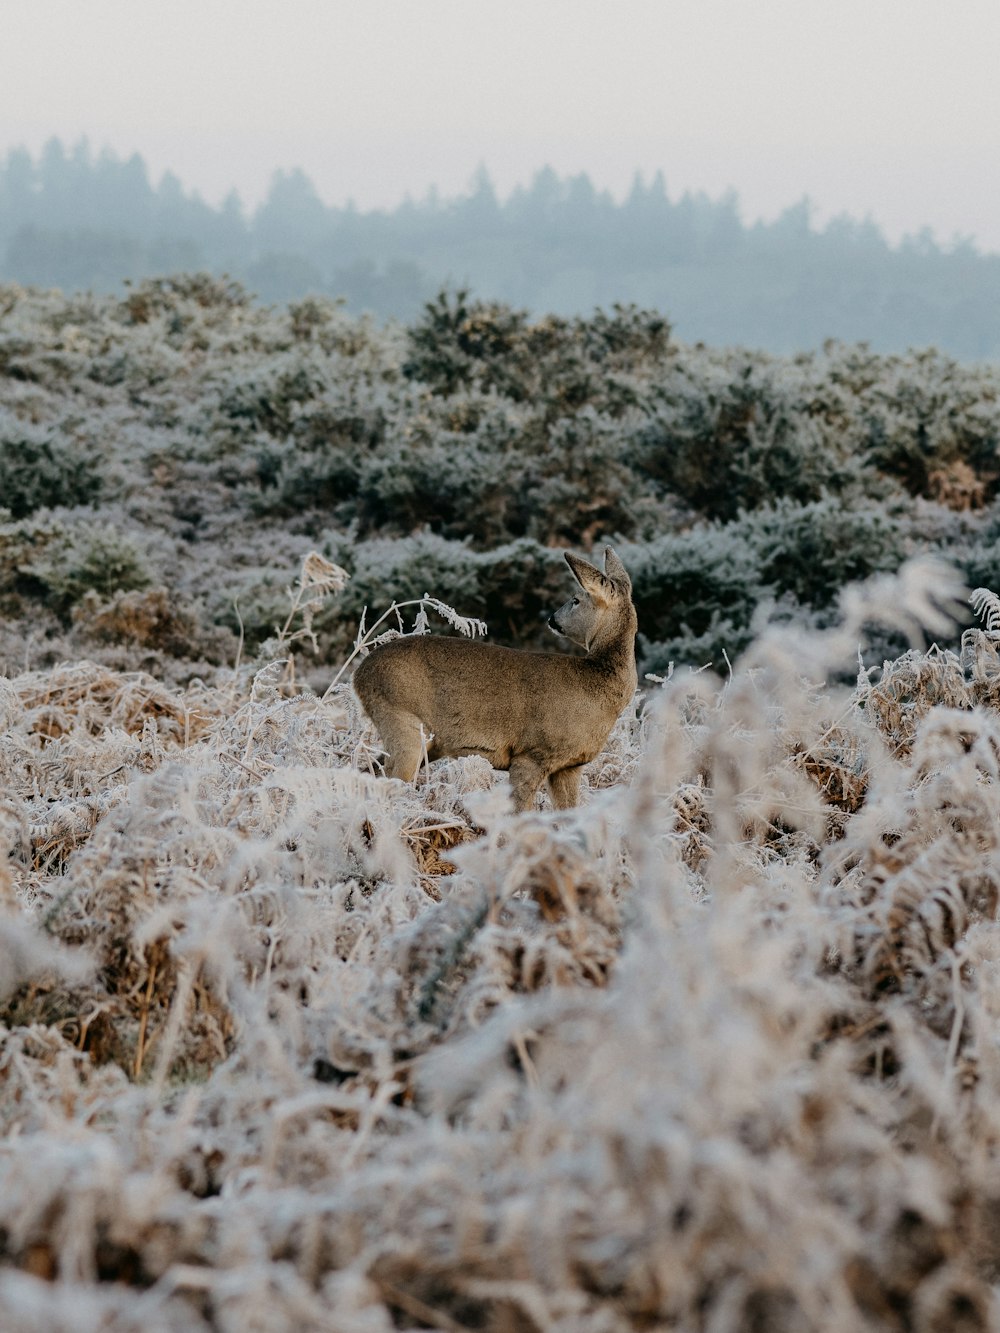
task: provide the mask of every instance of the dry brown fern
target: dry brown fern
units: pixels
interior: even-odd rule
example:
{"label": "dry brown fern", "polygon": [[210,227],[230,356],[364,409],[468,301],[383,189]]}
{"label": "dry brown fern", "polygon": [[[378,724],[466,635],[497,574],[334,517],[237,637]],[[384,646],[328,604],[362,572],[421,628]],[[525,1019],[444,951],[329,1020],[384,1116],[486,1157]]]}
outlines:
{"label": "dry brown fern", "polygon": [[381,779],[371,736],[340,686],[325,704],[267,670],[197,695],[81,663],[0,683],[0,981],[0,1302],[11,1329],[297,1327],[365,1332],[403,1326],[549,1328],[594,1333],[641,1328],[991,1328],[999,1252],[1000,1059],[994,1034],[1000,1018],[1000,721],[994,705],[994,623],[966,638],[967,654],[911,651],[853,692],[826,683],[882,603],[900,625],[936,619],[948,589],[926,570],[851,596],[844,626],[804,640],[774,629],[726,679],[679,673],[622,724],[578,811],[511,817],[502,779],[476,759],[442,762],[410,786]]}

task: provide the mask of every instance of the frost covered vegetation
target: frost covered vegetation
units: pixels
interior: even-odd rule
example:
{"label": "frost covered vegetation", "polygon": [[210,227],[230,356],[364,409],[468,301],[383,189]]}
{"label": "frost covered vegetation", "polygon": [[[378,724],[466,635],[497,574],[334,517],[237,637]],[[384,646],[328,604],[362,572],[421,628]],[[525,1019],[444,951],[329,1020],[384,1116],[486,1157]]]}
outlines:
{"label": "frost covered vegetation", "polygon": [[819,635],[772,627],[726,679],[684,671],[626,711],[577,811],[511,816],[502,780],[476,758],[439,763],[414,787],[378,778],[373,737],[343,684],[326,699],[291,691],[275,667],[221,686],[176,688],[83,661],[1,681],[3,800],[0,830],[0,1307],[10,1333],[184,1330],[630,1330],[992,1329],[998,1327],[1000,1067],[995,1029],[1000,1011],[1000,599],[980,595],[987,628],[966,631],[960,650],[911,651],[851,691],[826,684],[873,618],[945,636],[955,589],[941,566],[919,564],[848,595],[842,624]]}
{"label": "frost covered vegetation", "polygon": [[[946,552],[971,585],[995,585],[996,372],[841,348],[789,362],[673,345],[661,320],[627,310],[570,324],[440,301],[413,330],[381,332],[316,303],[262,312],[233,287],[180,278],[138,287],[124,303],[5,292],[0,348],[3,389],[0,736],[0,1302],[5,1332],[473,1329],[613,1333],[629,1330],[986,1330],[1000,1327],[1000,1054],[1000,598],[977,593],[978,626],[960,635],[958,576],[914,551]],[[342,674],[363,608],[416,597],[421,626],[439,596],[507,641],[534,642],[540,610],[565,596],[559,543],[583,548],[612,533],[635,578],[645,665],[677,663],[666,683],[647,682],[589,772],[580,810],[511,816],[505,780],[476,758],[440,762],[409,787],[380,778],[377,743]],[[901,642],[937,639],[858,671],[856,644]],[[726,648],[734,671],[689,670]]]}
{"label": "frost covered vegetation", "polygon": [[678,344],[662,316],[627,308],[581,320],[531,319],[502,306],[442,295],[412,327],[380,329],[317,300],[271,310],[257,306],[238,285],[195,277],[144,282],[123,300],[0,290],[0,610],[0,668],[25,668],[83,656],[181,683],[219,667],[257,653],[287,615],[286,587],[311,549],[350,571],[351,585],[315,617],[319,664],[343,658],[365,605],[382,610],[394,599],[431,593],[485,621],[500,642],[546,642],[540,615],[563,599],[562,545],[585,549],[611,536],[632,572],[642,633],[641,666],[662,672],[670,661],[699,665],[741,652],[768,611],[810,627],[829,623],[844,583],[896,568],[912,552],[943,551],[973,586],[1000,587],[1000,370],[990,365],[964,367],[933,351],[897,359],[842,345],[792,360]]}

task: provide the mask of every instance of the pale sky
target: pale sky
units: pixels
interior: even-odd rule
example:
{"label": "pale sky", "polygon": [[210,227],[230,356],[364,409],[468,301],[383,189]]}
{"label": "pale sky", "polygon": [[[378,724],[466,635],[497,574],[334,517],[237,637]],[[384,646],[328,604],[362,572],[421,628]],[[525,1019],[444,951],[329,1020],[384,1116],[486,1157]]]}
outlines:
{"label": "pale sky", "polygon": [[622,196],[635,173],[663,170],[672,199],[687,190],[739,193],[744,218],[771,217],[808,194],[821,222],[834,213],[871,214],[892,239],[928,224],[942,241],[970,234],[986,249],[1000,249],[1000,0],[515,0],[1,0],[0,154],[20,144],[36,152],[50,136],[144,156],[156,182],[167,168],[215,204],[234,186],[250,206],[260,201],[274,169],[302,166],[326,202],[392,205],[435,184],[445,196],[465,192],[479,163],[486,164],[502,196],[548,163],[561,174],[586,171],[597,186]]}

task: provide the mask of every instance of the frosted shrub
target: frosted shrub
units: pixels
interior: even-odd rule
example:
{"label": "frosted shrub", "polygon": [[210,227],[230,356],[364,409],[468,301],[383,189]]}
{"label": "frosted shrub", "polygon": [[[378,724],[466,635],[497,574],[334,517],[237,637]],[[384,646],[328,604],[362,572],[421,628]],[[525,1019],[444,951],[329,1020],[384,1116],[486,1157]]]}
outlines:
{"label": "frosted shrub", "polygon": [[982,392],[982,371],[964,369],[947,357],[931,349],[909,359],[889,358],[886,365],[876,363],[881,373],[865,394],[866,448],[876,466],[900,480],[911,493],[937,499],[959,510],[981,507],[988,495],[995,494],[997,478],[996,457],[999,433],[995,406]]}
{"label": "frosted shrub", "polygon": [[780,495],[801,503],[818,499],[824,491],[861,490],[858,466],[802,402],[802,380],[765,358],[746,356],[742,365],[705,361],[695,376],[676,374],[658,392],[652,417],[638,425],[628,451],[633,461],[698,511],[714,519],[732,520],[743,510],[754,509]]}
{"label": "frosted shrub", "polygon": [[865,502],[846,507],[840,498],[828,496],[803,506],[782,500],[748,515],[726,529],[755,549],[760,561],[760,581],[780,593],[792,593],[802,604],[822,608],[830,605],[844,586],[880,572],[894,571],[903,561],[911,525],[907,513]]}
{"label": "frosted shrub", "polygon": [[37,509],[90,503],[98,498],[103,487],[103,480],[93,453],[74,440],[66,441],[49,430],[21,421],[7,409],[0,409],[0,494],[3,506],[15,520],[26,517]]}
{"label": "frosted shrub", "polygon": [[[711,571],[705,606],[662,579],[644,604],[645,665],[713,660],[746,647],[757,610],[772,600],[806,626],[828,615],[843,581],[895,565],[908,553],[939,548],[976,583],[996,582],[995,514],[998,397],[995,368],[960,365],[936,354],[888,357],[837,345],[794,358],[680,345],[658,313],[620,307],[583,319],[535,318],[458,293],[434,302],[412,329],[379,328],[321,300],[284,310],[261,308],[238,285],[195,273],[135,284],[122,300],[4,288],[0,300],[0,362],[9,450],[8,508],[37,523],[24,560],[34,564],[53,502],[92,506],[86,521],[149,553],[149,577],[193,617],[191,644],[172,639],[172,678],[231,664],[241,616],[251,651],[272,634],[288,575],[310,549],[350,569],[348,552],[361,542],[399,542],[377,597],[387,603],[431,590],[453,605],[476,595],[475,609],[507,641],[549,646],[541,615],[550,588],[493,553],[527,538],[543,549],[630,540],[637,563],[651,569],[658,551],[682,550],[681,563],[705,571],[698,549],[711,546],[726,569]],[[6,533],[0,555],[0,594],[36,661],[67,653],[106,656],[115,646],[89,633],[85,615],[69,626],[45,620],[43,603],[54,596],[67,622],[67,598],[9,563]],[[352,639],[364,594],[339,599],[316,618],[320,654],[335,659]],[[405,571],[409,543],[425,529],[450,543],[415,590]],[[472,586],[468,552],[487,557]],[[15,458],[30,444],[26,473]]]}
{"label": "frosted shrub", "polygon": [[288,434],[303,405],[317,397],[325,385],[321,366],[307,355],[289,353],[249,377],[233,376],[230,383],[223,386],[217,407],[219,431],[236,441],[246,434],[253,439],[258,431],[280,437]]}
{"label": "frosted shrub", "polygon": [[665,536],[642,546],[623,545],[621,553],[633,581],[633,594],[643,638],[653,644],[676,643],[682,661],[699,666],[728,647],[737,652],[749,642],[751,621],[762,598],[776,593],[762,578],[760,551],[747,541],[736,539],[726,529],[713,526]]}
{"label": "frosted shrub", "polygon": [[20,566],[22,573],[41,585],[43,600],[57,612],[66,612],[90,591],[104,597],[145,587],[151,582],[151,575],[140,546],[129,536],[96,528],[86,521],[68,525],[61,536],[46,544],[44,550]]}

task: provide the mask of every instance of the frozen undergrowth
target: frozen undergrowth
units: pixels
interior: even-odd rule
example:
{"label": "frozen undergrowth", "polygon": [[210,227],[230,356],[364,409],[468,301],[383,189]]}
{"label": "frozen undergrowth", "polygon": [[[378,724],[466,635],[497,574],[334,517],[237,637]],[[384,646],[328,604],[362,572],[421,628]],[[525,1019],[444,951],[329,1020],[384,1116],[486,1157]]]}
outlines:
{"label": "frozen undergrowth", "polygon": [[344,685],[323,702],[264,671],[243,687],[179,690],[84,662],[0,681],[0,1014],[0,1307],[10,1333],[32,1330],[466,1329],[984,1329],[998,1327],[1000,1017],[1000,719],[997,714],[997,599],[980,598],[988,628],[967,632],[961,651],[910,652],[849,694],[825,683],[872,620],[945,638],[955,589],[941,569],[924,565],[847,595],[842,626],[819,636],[775,628],[723,680],[681,673],[624,715],[576,813],[511,816],[502,779],[478,759],[438,763],[412,788],[378,777],[376,742]]}

